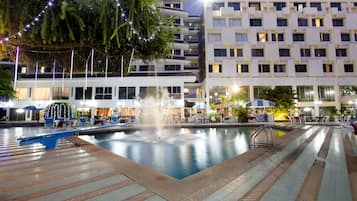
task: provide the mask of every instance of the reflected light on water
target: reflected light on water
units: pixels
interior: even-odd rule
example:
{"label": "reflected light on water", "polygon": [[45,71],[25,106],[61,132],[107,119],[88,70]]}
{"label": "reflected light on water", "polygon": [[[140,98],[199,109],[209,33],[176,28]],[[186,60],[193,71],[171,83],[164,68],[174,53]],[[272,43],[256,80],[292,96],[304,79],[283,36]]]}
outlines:
{"label": "reflected light on water", "polygon": [[[221,163],[225,160],[232,158],[249,150],[249,144],[248,139],[249,133],[249,129],[245,128],[207,128],[193,129],[182,128],[178,129],[163,129],[164,135],[159,139],[154,137],[156,132],[148,130],[143,131],[126,133],[120,132],[104,134],[99,134],[91,136],[81,136],[82,139],[89,141],[108,150],[127,158],[147,167],[176,178],[181,179],[194,174],[217,164]],[[156,140],[146,140],[153,136]]]}

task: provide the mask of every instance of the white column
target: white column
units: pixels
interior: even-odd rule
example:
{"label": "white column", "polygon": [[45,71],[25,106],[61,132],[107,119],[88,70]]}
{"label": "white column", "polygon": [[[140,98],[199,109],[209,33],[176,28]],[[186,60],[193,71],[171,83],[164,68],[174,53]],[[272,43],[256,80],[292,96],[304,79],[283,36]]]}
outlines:
{"label": "white column", "polygon": [[249,86],[249,100],[252,101],[254,100],[254,86]]}
{"label": "white column", "polygon": [[319,100],[318,90],[318,86],[316,85],[313,86],[314,96],[314,112],[315,116],[319,116],[319,104],[316,102],[321,100]]}

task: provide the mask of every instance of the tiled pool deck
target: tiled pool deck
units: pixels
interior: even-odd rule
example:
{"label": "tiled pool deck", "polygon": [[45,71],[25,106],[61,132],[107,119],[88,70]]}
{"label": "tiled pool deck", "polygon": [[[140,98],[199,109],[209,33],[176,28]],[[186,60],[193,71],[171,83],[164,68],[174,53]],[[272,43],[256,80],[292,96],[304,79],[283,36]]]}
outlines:
{"label": "tiled pool deck", "polygon": [[0,129],[0,200],[35,200],[39,201],[74,200],[130,200],[134,201],[145,200],[155,201],[166,200],[240,200],[289,201],[297,200],[312,201],[317,200],[326,201],[333,200],[344,201],[357,200],[357,141],[351,130],[344,128],[315,125],[313,126],[301,126],[295,129],[277,141],[277,148],[257,148],[253,150],[182,180],[177,180],[142,166],[74,137],[62,141],[57,149],[52,151],[46,151],[42,145],[19,146],[16,140],[19,136],[29,136],[49,132],[45,129],[25,127]]}

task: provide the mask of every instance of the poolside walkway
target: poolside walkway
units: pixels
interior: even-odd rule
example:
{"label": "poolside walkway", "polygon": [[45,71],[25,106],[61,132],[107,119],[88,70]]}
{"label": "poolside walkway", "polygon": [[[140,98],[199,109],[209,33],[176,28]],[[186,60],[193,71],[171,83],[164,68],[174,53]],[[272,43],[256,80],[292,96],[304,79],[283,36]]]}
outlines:
{"label": "poolside walkway", "polygon": [[39,201],[54,200],[129,200],[134,201],[147,200],[151,201],[172,200],[238,200],[251,201],[255,200],[274,201],[290,201],[341,200],[346,201],[357,200],[357,139],[350,129],[317,125],[307,126],[302,125],[277,141],[277,149],[265,148],[258,148],[182,180],[177,180],[144,167],[119,156],[115,155],[75,137],[66,140],[62,140],[57,149],[53,151],[47,151],[40,145],[35,145],[20,147],[15,139],[22,135],[29,136],[47,131],[42,128],[14,128],[0,129],[0,200],[35,200]]}

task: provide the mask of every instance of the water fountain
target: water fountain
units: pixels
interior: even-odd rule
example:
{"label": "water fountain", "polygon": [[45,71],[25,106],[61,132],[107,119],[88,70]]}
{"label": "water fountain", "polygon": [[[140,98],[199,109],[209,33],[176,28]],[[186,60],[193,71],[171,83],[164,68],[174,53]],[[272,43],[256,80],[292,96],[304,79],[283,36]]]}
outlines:
{"label": "water fountain", "polygon": [[122,140],[127,141],[134,141],[150,143],[166,143],[171,144],[182,143],[186,143],[190,141],[198,139],[199,137],[195,135],[190,135],[184,132],[178,133],[172,133],[166,134],[164,128],[170,121],[172,117],[170,113],[170,109],[174,107],[173,100],[169,96],[168,90],[163,89],[157,93],[156,98],[152,97],[148,97],[140,101],[140,105],[141,123],[145,126],[147,126],[151,129],[145,129],[137,132]]}

